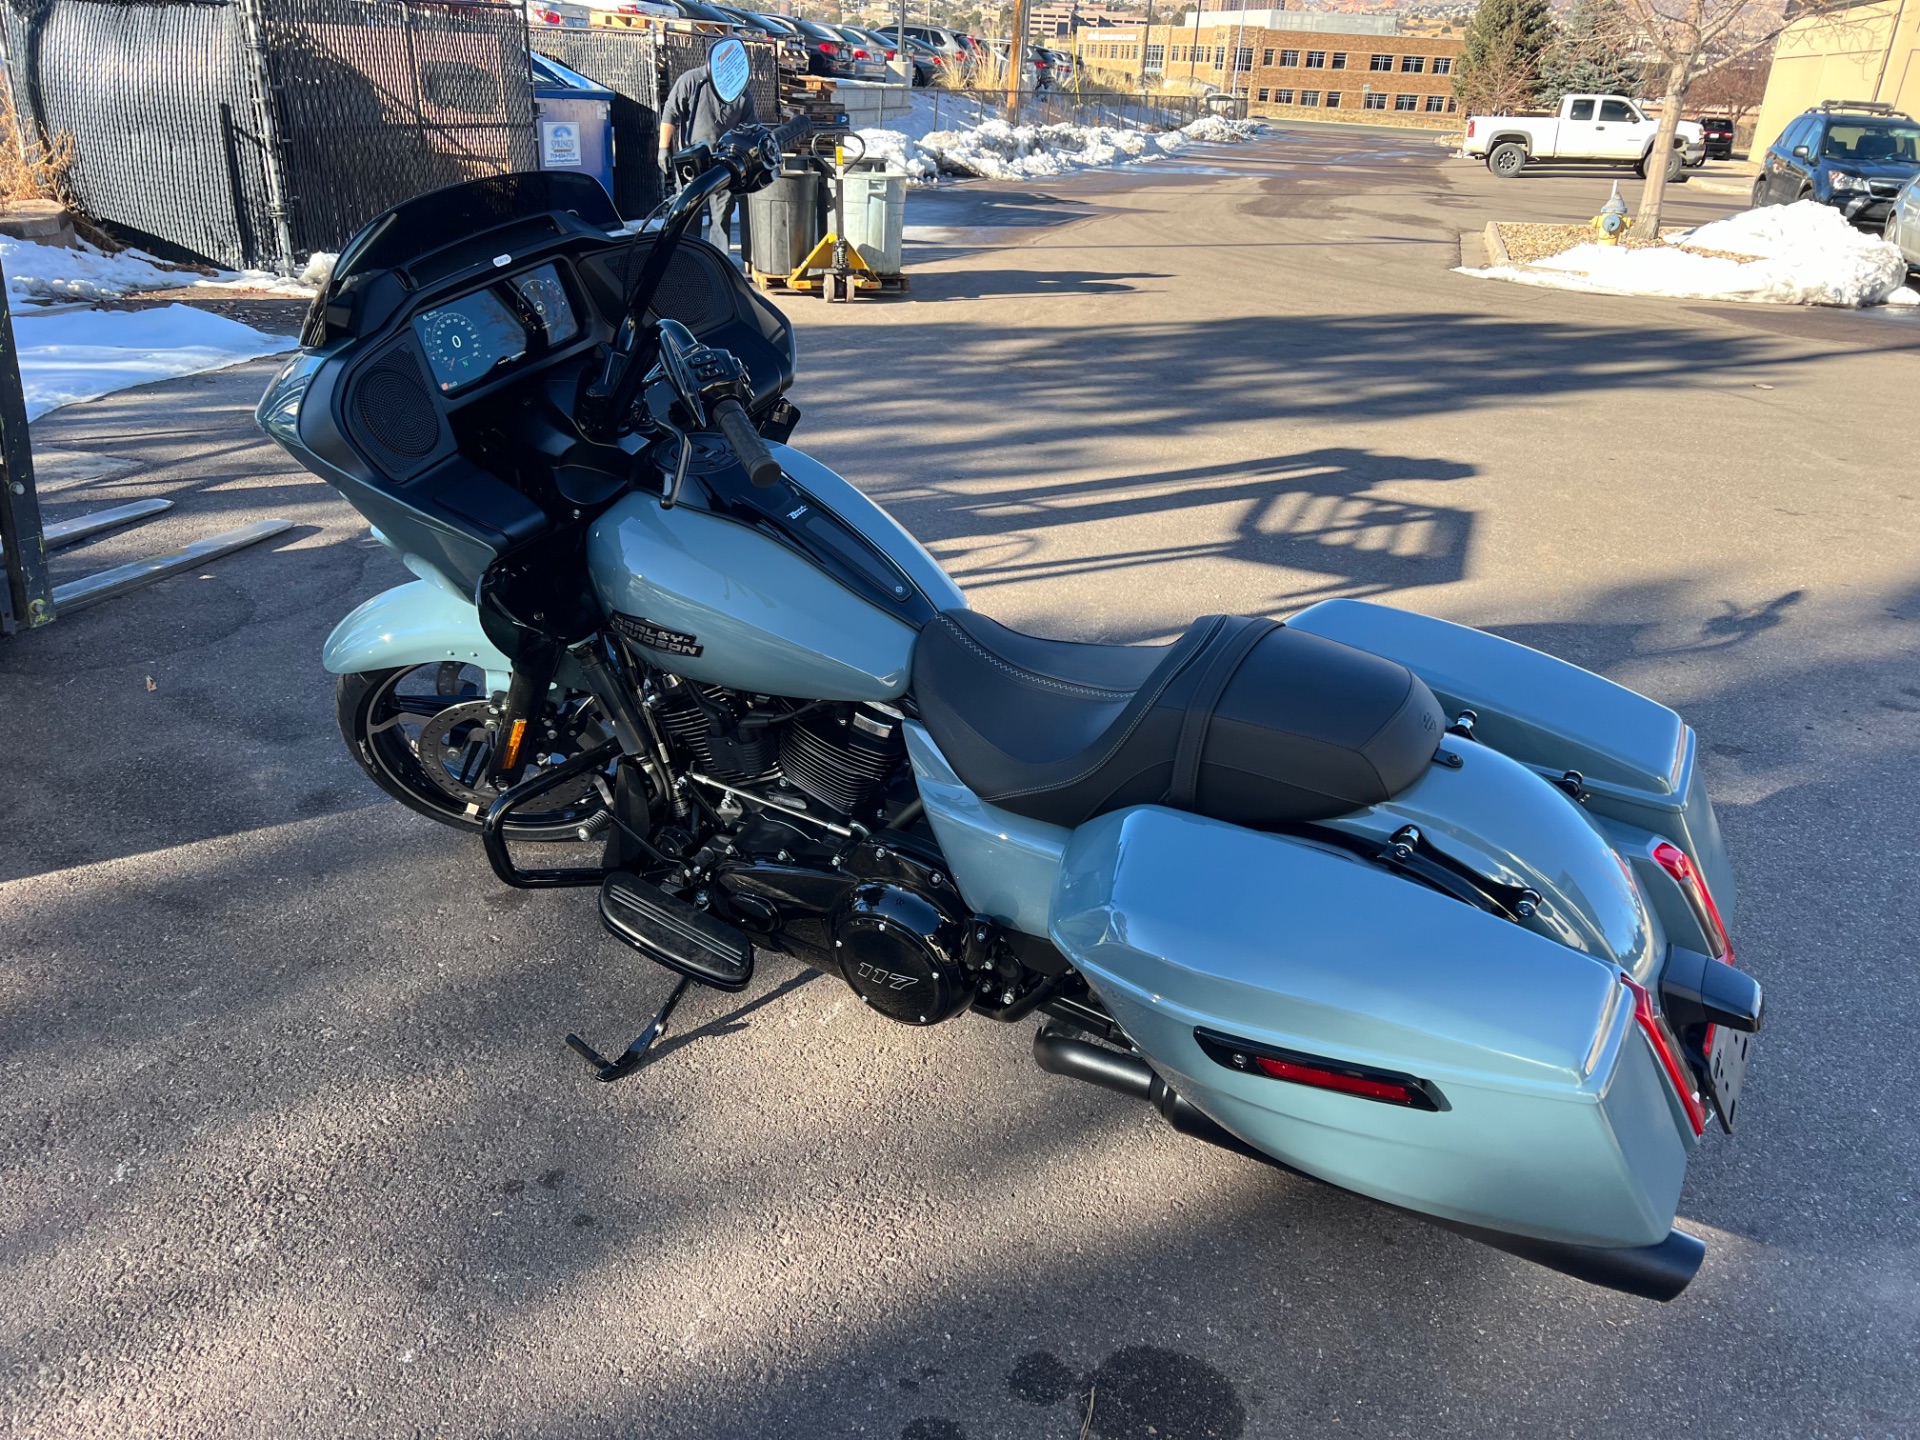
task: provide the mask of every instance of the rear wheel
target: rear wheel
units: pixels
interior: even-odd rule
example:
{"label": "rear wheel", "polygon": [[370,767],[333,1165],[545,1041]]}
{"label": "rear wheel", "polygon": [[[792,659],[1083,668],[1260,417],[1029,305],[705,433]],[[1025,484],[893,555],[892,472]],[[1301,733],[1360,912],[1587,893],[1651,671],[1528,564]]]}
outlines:
{"label": "rear wheel", "polygon": [[[336,691],[337,721],[351,754],[378,787],[410,808],[452,828],[476,833],[499,790],[487,779],[494,755],[485,674],[479,667],[446,661],[340,676]],[[609,821],[596,777],[586,776],[535,802],[504,828],[510,837],[528,842],[587,839]],[[584,697],[572,696],[547,709],[533,726],[537,736],[535,758],[523,773],[530,776],[608,738],[595,706]]]}
{"label": "rear wheel", "polygon": [[[1681,179],[1684,171],[1684,153],[1676,148],[1669,155],[1665,178],[1671,183]],[[1648,174],[1651,166],[1651,152],[1636,165],[1636,173],[1644,179]]]}
{"label": "rear wheel", "polygon": [[1523,145],[1515,142],[1507,142],[1497,146],[1488,154],[1487,167],[1496,177],[1504,179],[1515,178],[1523,171],[1528,161],[1527,151]]}
{"label": "rear wheel", "polygon": [[1767,184],[1764,176],[1756,179],[1752,188],[1751,203],[1752,208],[1761,208],[1769,204]]}

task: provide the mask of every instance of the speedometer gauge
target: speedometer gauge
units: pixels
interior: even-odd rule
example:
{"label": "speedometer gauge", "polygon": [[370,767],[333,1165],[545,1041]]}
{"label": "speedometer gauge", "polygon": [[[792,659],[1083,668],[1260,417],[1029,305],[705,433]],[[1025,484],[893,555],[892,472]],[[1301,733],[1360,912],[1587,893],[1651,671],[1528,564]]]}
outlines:
{"label": "speedometer gauge", "polygon": [[479,327],[470,317],[456,310],[441,310],[428,316],[423,327],[422,340],[442,390],[450,390],[486,372],[494,361],[483,342]]}

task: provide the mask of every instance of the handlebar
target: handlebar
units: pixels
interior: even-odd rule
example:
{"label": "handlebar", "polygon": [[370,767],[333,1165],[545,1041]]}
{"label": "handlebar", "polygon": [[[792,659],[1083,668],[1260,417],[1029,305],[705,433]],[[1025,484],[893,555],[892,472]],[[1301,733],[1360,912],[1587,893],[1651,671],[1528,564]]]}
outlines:
{"label": "handlebar", "polygon": [[772,455],[739,401],[729,397],[717,401],[711,408],[712,417],[735,455],[745,468],[752,483],[759,488],[772,487],[782,477],[782,468],[778,460]]}

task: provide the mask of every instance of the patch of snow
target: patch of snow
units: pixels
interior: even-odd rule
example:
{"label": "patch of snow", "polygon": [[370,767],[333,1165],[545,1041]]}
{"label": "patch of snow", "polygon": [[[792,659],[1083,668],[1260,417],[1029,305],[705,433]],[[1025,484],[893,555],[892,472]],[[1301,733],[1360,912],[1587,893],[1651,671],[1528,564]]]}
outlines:
{"label": "patch of snow", "polygon": [[0,268],[4,268],[10,299],[25,301],[95,301],[118,298],[144,291],[189,287],[299,298],[310,297],[330,273],[335,256],[317,252],[295,277],[283,277],[264,271],[221,272],[209,277],[198,269],[170,265],[133,248],[110,254],[82,241],[73,248],[46,245],[0,236]]}
{"label": "patch of snow", "polygon": [[1911,285],[1905,285],[1888,297],[1886,303],[1895,306],[1913,306],[1920,305],[1920,290]]}
{"label": "patch of snow", "polygon": [[[1587,243],[1531,264],[1460,271],[1476,277],[1599,293],[1858,308],[1888,302],[1903,286],[1907,273],[1904,259],[1894,244],[1854,229],[1838,211],[1812,200],[1752,210],[1669,237],[1667,244],[1656,247],[1618,247]],[[1746,262],[1696,253],[1682,245],[1752,256]]]}
{"label": "patch of snow", "polygon": [[291,337],[265,334],[241,323],[185,305],[175,304],[146,310],[81,310],[42,315],[15,313],[13,327],[29,420],[56,408],[150,382],[192,374],[294,349],[298,342]]}
{"label": "patch of snow", "polygon": [[1088,168],[1100,168],[1176,154],[1195,143],[1232,144],[1256,138],[1267,129],[1262,122],[1206,116],[1179,130],[1158,132],[1144,128],[1070,125],[1009,126],[1003,119],[981,116],[957,129],[928,128],[938,116],[954,119],[955,101],[929,101],[916,94],[915,109],[903,129],[864,129],[858,132],[870,157],[886,160],[888,168],[926,182],[942,174],[997,179],[1053,177]]}

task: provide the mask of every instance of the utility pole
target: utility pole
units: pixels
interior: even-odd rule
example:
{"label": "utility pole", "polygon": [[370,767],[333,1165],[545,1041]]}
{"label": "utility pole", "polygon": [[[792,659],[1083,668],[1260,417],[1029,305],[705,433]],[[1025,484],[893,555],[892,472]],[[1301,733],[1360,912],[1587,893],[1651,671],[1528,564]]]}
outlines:
{"label": "utility pole", "polygon": [[1008,124],[1018,123],[1021,85],[1024,71],[1024,54],[1029,23],[1029,0],[1014,0],[1012,11],[1012,33],[1009,39],[1007,89]]}

